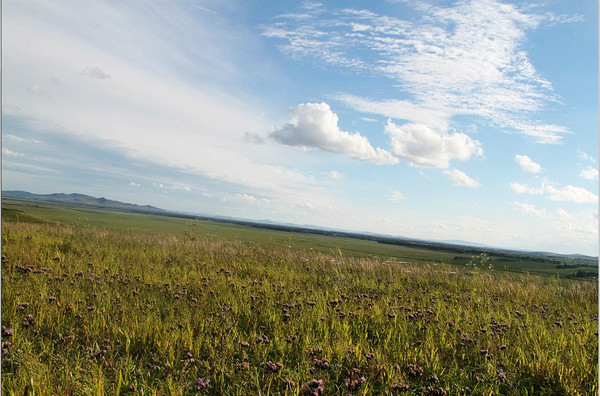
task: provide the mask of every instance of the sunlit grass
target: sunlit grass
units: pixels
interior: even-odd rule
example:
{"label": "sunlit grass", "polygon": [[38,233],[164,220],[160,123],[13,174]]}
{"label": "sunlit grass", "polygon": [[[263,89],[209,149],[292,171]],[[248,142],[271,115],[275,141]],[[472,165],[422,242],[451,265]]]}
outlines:
{"label": "sunlit grass", "polygon": [[107,231],[89,227],[5,222],[2,226],[2,394],[197,394],[450,394],[596,394],[598,389],[597,283],[568,281],[550,277],[502,274],[438,265],[394,264],[376,260],[306,250],[282,248],[184,233],[173,236]]}

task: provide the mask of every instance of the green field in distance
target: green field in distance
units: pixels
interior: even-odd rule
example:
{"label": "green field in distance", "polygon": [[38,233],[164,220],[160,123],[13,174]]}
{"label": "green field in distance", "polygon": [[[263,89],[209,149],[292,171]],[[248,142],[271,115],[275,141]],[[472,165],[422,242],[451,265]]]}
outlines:
{"label": "green field in distance", "polygon": [[399,240],[366,236],[362,239],[360,234],[346,234],[319,232],[312,233],[304,229],[274,229],[267,225],[263,227],[255,223],[251,225],[233,221],[213,220],[194,218],[182,218],[169,215],[148,214],[39,202],[11,199],[2,199],[2,221],[57,223],[83,227],[92,227],[129,233],[186,235],[192,238],[213,239],[217,238],[269,247],[303,250],[310,250],[337,255],[375,258],[379,260],[415,264],[424,263],[435,264],[443,263],[463,267],[474,264],[481,270],[524,272],[542,275],[579,279],[596,280],[598,272],[597,261],[591,258],[532,253],[461,246],[429,242]]}

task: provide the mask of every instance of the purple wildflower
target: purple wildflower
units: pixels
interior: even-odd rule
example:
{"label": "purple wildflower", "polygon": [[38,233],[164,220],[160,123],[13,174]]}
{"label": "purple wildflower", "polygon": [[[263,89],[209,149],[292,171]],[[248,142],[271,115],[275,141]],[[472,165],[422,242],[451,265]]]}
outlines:
{"label": "purple wildflower", "polygon": [[283,368],[283,366],[280,362],[276,363],[273,363],[269,361],[268,363],[267,361],[267,366],[272,372],[276,372]]}
{"label": "purple wildflower", "polygon": [[210,381],[210,379],[206,379],[198,378],[196,381],[196,389],[199,390],[205,389],[209,387]]}
{"label": "purple wildflower", "polygon": [[322,379],[317,380],[313,379],[309,383],[305,384],[300,393],[302,395],[318,396],[323,394],[324,392],[323,381]]}
{"label": "purple wildflower", "polygon": [[315,357],[314,361],[315,367],[322,369],[328,369],[330,365],[328,360],[326,359],[316,359]]}
{"label": "purple wildflower", "polygon": [[349,390],[354,391],[360,388],[360,387],[366,380],[367,379],[363,376],[362,375],[359,379],[353,380],[352,380],[349,378],[346,379],[346,384]]}
{"label": "purple wildflower", "polygon": [[14,335],[14,332],[12,328],[7,328],[8,327],[4,326],[5,325],[1,326],[1,333],[2,337],[9,337]]}

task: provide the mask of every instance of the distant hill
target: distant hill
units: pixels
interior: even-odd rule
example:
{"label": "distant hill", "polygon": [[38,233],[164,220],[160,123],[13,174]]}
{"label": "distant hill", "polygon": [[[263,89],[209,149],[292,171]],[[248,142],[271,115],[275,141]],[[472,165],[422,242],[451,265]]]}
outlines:
{"label": "distant hill", "polygon": [[165,210],[148,205],[140,205],[112,200],[103,197],[99,198],[83,194],[75,193],[68,194],[64,193],[42,194],[36,194],[24,191],[2,191],[2,198],[8,198],[34,202],[47,203],[55,203],[92,208],[98,208],[140,213],[157,214],[167,214]]}

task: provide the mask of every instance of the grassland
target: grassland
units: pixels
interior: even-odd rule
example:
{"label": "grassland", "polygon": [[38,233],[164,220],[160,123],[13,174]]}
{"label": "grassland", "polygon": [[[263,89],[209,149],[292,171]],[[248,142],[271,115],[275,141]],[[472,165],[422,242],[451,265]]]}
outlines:
{"label": "grassland", "polygon": [[186,219],[169,216],[133,213],[47,203],[2,199],[2,217],[7,220],[24,222],[53,223],[91,227],[109,231],[140,234],[184,235],[189,234],[210,239],[222,239],[252,244],[256,243],[266,248],[288,248],[294,250],[308,250],[359,258],[370,258],[416,264],[435,264],[444,263],[460,267],[481,263],[481,252],[486,256],[486,268],[492,268],[496,271],[527,273],[544,275],[596,280],[598,276],[597,260],[584,259],[506,251],[491,249],[481,249],[413,241],[402,241],[358,235],[351,237],[343,235],[294,231],[293,227],[284,231],[248,225],[190,218]]}
{"label": "grassland", "polygon": [[214,223],[68,208],[3,206],[2,243],[2,394],[212,394],[251,395],[422,394],[595,395],[598,391],[598,283],[534,275],[444,264],[444,252],[428,252],[368,241],[285,233]]}

